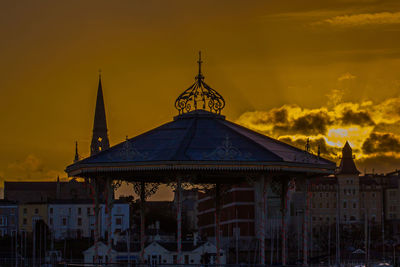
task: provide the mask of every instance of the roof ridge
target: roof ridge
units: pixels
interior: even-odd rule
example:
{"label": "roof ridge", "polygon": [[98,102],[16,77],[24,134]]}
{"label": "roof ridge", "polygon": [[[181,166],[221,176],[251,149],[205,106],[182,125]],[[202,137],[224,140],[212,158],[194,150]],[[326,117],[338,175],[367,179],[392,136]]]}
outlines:
{"label": "roof ridge", "polygon": [[189,159],[190,159],[186,154],[187,149],[192,142],[190,137],[194,137],[193,136],[195,132],[195,129],[197,129],[197,119],[190,118],[191,122],[192,123],[190,123],[182,136],[181,140],[180,145],[175,151],[175,152],[171,158],[171,160],[175,160],[179,153],[181,153],[186,157]]}
{"label": "roof ridge", "polygon": [[[274,143],[288,147],[296,151],[296,152],[300,152],[307,153],[312,156],[314,157],[316,156],[311,153],[310,153],[291,145],[281,141],[260,133],[254,130],[250,129],[238,124],[228,120],[224,120],[229,124],[231,124],[234,126],[242,129],[252,134],[254,134],[260,137],[265,138]],[[250,140],[255,143],[259,146],[264,150],[269,151],[278,157],[285,161],[283,158],[271,150],[269,150],[263,146],[263,145],[256,141],[241,133],[236,131],[239,134]],[[337,165],[333,162],[322,157],[319,158],[325,162],[330,163]],[[223,122],[222,122],[226,127],[230,127]]]}
{"label": "roof ridge", "polygon": [[[284,161],[284,159],[275,153],[267,149],[259,143],[254,140],[253,140],[247,136],[237,131],[234,132],[242,136],[251,142],[255,144],[263,150],[268,152],[274,155],[281,160]],[[228,120],[223,120],[221,124],[225,127],[226,127],[230,129],[233,129],[224,123],[225,122],[227,122],[236,125],[234,126],[239,126],[243,128],[245,128],[232,122]]]}

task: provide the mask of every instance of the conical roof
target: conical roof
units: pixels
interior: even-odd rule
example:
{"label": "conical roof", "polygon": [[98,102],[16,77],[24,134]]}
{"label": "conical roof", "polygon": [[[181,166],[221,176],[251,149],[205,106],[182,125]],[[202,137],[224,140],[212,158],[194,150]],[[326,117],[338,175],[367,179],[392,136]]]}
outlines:
{"label": "conical roof", "polygon": [[154,168],[169,168],[190,166],[194,168],[201,166],[207,166],[207,168],[230,166],[239,167],[248,164],[249,168],[264,168],[287,169],[306,168],[326,170],[335,170],[335,164],[327,160],[314,155],[226,120],[224,116],[202,110],[197,110],[174,117],[173,121],[164,124],[158,127],[114,146],[98,154],[85,159],[67,167],[67,172],[71,173],[84,166],[86,168],[106,166],[137,168],[143,169]]}
{"label": "conical roof", "polygon": [[342,156],[339,168],[337,172],[337,174],[353,174],[357,175],[360,174],[360,173],[356,167],[356,166],[354,162],[352,151],[352,149],[347,141],[346,142],[342,150]]}

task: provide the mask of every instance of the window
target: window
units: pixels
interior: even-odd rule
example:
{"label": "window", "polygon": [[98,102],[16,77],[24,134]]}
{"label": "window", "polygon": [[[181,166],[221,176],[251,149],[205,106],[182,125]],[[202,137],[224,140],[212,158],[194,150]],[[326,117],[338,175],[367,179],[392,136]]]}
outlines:
{"label": "window", "polygon": [[23,214],[27,214],[27,208],[24,208],[23,210]]}
{"label": "window", "polygon": [[90,208],[88,206],[87,211],[87,215],[90,215]]}
{"label": "window", "polygon": [[327,208],[329,208],[329,202],[327,202],[326,207]]}
{"label": "window", "polygon": [[176,264],[177,262],[177,255],[173,255],[173,264]]}
{"label": "window", "polygon": [[320,193],[320,197],[322,198],[322,193]]}
{"label": "window", "polygon": [[15,218],[13,215],[11,218],[11,225],[14,225],[15,223]]}
{"label": "window", "polygon": [[326,193],[326,197],[329,197],[329,193]]}
{"label": "window", "polygon": [[184,256],[185,260],[184,258],[185,264],[189,264],[189,255],[186,255]]}
{"label": "window", "polygon": [[344,221],[348,220],[347,219],[347,216],[345,214],[344,216]]}
{"label": "window", "polygon": [[312,217],[312,220],[315,221],[317,219],[314,217]]}
{"label": "window", "polygon": [[77,226],[81,226],[82,224],[82,218],[78,218],[77,224],[79,225]]}
{"label": "window", "polygon": [[334,205],[333,205],[336,210],[337,205],[336,207],[336,202],[334,202]]}
{"label": "window", "polygon": [[356,209],[356,205],[357,207],[356,203],[353,203],[353,208]]}
{"label": "window", "polygon": [[11,214],[15,214],[15,208],[12,208],[11,210]]}
{"label": "window", "polygon": [[78,211],[78,215],[81,215],[81,208],[79,206]]}
{"label": "window", "polygon": [[121,225],[122,223],[122,219],[120,218],[116,218],[116,225]]}
{"label": "window", "polygon": [[50,214],[53,214],[53,208],[50,208]]}
{"label": "window", "polygon": [[344,195],[348,194],[347,193],[347,190],[345,188],[344,190]]}
{"label": "window", "polygon": [[25,217],[23,220],[23,224],[26,225],[27,225],[27,219]]}
{"label": "window", "polygon": [[372,193],[372,197],[375,197],[375,193]]}
{"label": "window", "polygon": [[66,224],[66,218],[63,218],[62,222],[64,227]]}
{"label": "window", "polygon": [[50,218],[50,225],[53,225],[53,218]]}
{"label": "window", "polygon": [[322,208],[322,203],[319,203],[319,208]]}
{"label": "window", "polygon": [[34,213],[35,211],[35,215],[36,214],[40,213],[38,212],[38,208],[35,208]]}
{"label": "window", "polygon": [[343,208],[347,208],[347,204],[345,200],[343,203]]}

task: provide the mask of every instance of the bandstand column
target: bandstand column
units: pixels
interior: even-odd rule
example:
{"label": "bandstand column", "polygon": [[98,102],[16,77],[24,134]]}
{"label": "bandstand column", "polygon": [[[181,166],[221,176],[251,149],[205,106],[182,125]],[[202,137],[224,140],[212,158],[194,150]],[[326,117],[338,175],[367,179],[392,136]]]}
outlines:
{"label": "bandstand column", "polygon": [[286,229],[286,220],[287,204],[288,196],[287,198],[288,188],[288,179],[284,178],[282,181],[282,185],[281,186],[282,190],[281,203],[281,218],[282,236],[281,247],[282,265],[285,266],[287,262],[287,254],[286,256],[287,250],[287,244],[286,240],[287,236]]}
{"label": "bandstand column", "polygon": [[182,256],[182,214],[181,201],[182,195],[181,197],[182,191],[181,180],[179,177],[177,180],[176,194],[177,202],[177,250],[177,264],[181,264]]}
{"label": "bandstand column", "polygon": [[145,238],[145,201],[146,197],[145,192],[145,182],[141,182],[140,185],[140,216],[141,220],[140,237],[141,245],[140,262],[143,263],[144,263],[144,258]]}
{"label": "bandstand column", "polygon": [[215,186],[215,219],[216,227],[215,231],[216,243],[216,264],[219,265],[220,263],[220,211],[221,207],[220,190],[220,185],[218,182]]}
{"label": "bandstand column", "polygon": [[92,188],[94,203],[94,212],[95,218],[94,227],[95,227],[94,232],[94,236],[95,256],[95,264],[99,263],[98,262],[98,252],[99,232],[99,213],[100,209],[99,200],[99,186],[97,182],[95,179],[91,179]]}
{"label": "bandstand column", "polygon": [[111,228],[112,222],[112,212],[114,199],[113,198],[113,192],[112,181],[109,177],[108,179],[107,177],[106,182],[107,201],[106,205],[107,213],[107,233],[108,249],[107,253],[109,261],[110,263],[112,258],[111,256],[112,246],[112,239],[111,241],[112,233],[112,226]]}
{"label": "bandstand column", "polygon": [[265,265],[266,261],[265,251],[265,247],[266,231],[265,232],[267,217],[267,209],[266,211],[267,205],[267,189],[269,182],[269,177],[264,177],[266,176],[262,175],[259,182],[260,197],[261,198],[260,205],[261,212],[258,214],[261,214],[260,227],[260,263],[261,265]]}
{"label": "bandstand column", "polygon": [[308,262],[309,232],[309,224],[310,212],[311,198],[312,194],[311,189],[309,185],[309,181],[306,182],[305,191],[305,200],[306,198],[305,208],[304,219],[303,217],[304,222],[303,227],[304,227],[303,232],[303,266],[308,266]]}

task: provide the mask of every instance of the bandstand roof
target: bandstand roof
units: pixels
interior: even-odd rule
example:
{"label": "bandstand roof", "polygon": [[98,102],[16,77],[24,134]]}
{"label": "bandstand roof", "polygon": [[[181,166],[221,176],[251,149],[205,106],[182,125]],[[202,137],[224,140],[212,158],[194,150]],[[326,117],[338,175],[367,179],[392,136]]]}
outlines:
{"label": "bandstand roof", "polygon": [[[188,88],[177,100],[175,104],[180,114],[171,121],[135,137],[129,139],[97,154],[77,162],[67,167],[66,171],[69,176],[88,177],[99,175],[133,175],[142,173],[180,171],[222,171],[226,172],[247,171],[276,171],[329,174],[334,172],[336,165],[332,162],[234,123],[227,120],[219,113],[225,104],[222,96],[205,84],[199,67],[199,74],[196,78],[195,84]],[[188,101],[192,101],[192,105],[188,105]],[[202,104],[203,108],[196,108]],[[209,112],[204,108],[209,107]]]}

